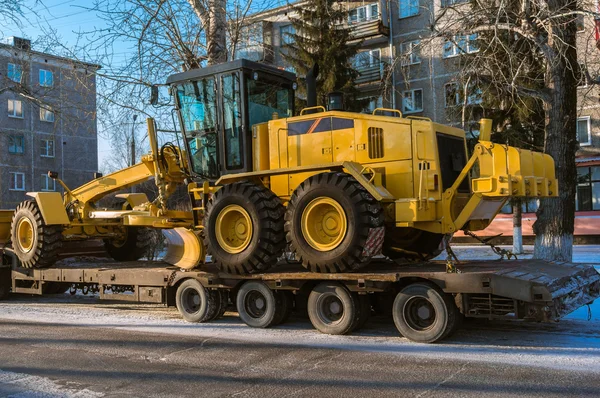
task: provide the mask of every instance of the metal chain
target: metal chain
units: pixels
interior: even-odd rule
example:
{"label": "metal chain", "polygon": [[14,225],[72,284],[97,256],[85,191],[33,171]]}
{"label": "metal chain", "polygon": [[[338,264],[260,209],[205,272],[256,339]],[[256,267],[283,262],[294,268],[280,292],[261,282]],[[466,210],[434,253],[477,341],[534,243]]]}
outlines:
{"label": "metal chain", "polygon": [[489,242],[492,238],[484,239],[478,236],[474,233],[468,230],[463,230],[464,234],[469,236],[477,240],[483,244],[488,246],[492,248],[492,250],[497,254],[501,256],[499,260],[503,260],[505,255],[508,260],[513,258],[516,260],[518,259],[516,254],[509,250],[501,248]]}

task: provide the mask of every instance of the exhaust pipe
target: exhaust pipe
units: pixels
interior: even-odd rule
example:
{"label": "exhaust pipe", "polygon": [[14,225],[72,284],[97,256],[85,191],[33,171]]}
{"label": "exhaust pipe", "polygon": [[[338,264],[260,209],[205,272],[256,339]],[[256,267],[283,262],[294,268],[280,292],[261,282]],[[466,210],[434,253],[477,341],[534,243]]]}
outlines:
{"label": "exhaust pipe", "polygon": [[318,76],[319,72],[319,67],[316,62],[312,67],[307,73],[306,78],[307,105],[307,107],[313,107],[317,106],[317,99],[316,80]]}

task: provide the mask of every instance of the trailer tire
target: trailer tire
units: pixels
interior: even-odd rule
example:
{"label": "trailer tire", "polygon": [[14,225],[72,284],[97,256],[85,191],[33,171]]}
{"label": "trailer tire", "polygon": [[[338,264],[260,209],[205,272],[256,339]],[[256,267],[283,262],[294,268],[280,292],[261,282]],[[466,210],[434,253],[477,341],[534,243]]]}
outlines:
{"label": "trailer tire", "polygon": [[369,248],[370,233],[374,229],[383,228],[384,218],[382,206],[371,194],[350,175],[342,172],[329,172],[315,175],[302,182],[295,190],[288,205],[285,217],[285,226],[286,238],[297,259],[302,262],[303,266],[313,272],[334,273],[355,271],[367,265],[372,257]]}
{"label": "trailer tire", "polygon": [[369,295],[358,295],[357,293],[357,297],[359,304],[359,319],[355,330],[361,329],[366,325],[370,318],[371,314],[371,303]]}
{"label": "trailer tire", "polygon": [[343,335],[352,332],[358,325],[361,319],[360,303],[357,295],[352,293],[343,285],[336,283],[323,282],[318,284],[311,292],[308,299],[308,315],[314,327],[322,333],[336,335]]}
{"label": "trailer tire", "polygon": [[152,243],[152,230],[144,227],[125,227],[125,239],[120,241],[104,239],[105,248],[109,255],[116,261],[135,261],[146,256]]}
{"label": "trailer tire", "polygon": [[207,248],[208,254],[212,255],[212,261],[221,271],[233,274],[250,274],[264,271],[275,265],[285,246],[285,239],[283,223],[284,208],[278,197],[266,187],[248,182],[238,182],[225,185],[215,193],[207,203],[204,225],[209,227],[205,229]]}
{"label": "trailer tire", "polygon": [[412,341],[423,343],[434,343],[444,338],[452,329],[456,321],[455,305],[451,297],[433,285],[425,282],[417,282],[404,287],[396,296],[393,306],[393,318],[396,326],[401,335]]}
{"label": "trailer tire", "polygon": [[236,305],[240,319],[249,326],[257,328],[268,328],[276,325],[278,321],[281,321],[284,310],[284,304],[282,296],[279,292],[272,290],[262,282],[258,281],[248,281],[243,284],[238,291],[236,299]]}
{"label": "trailer tire", "polygon": [[215,291],[208,291],[197,279],[187,279],[180,284],[176,293],[176,304],[177,308],[185,321],[192,322],[205,322],[214,317],[218,310],[218,299]]}
{"label": "trailer tire", "polygon": [[50,267],[57,261],[62,245],[62,226],[58,225],[54,225],[50,226],[46,225],[40,210],[36,202],[32,200],[27,200],[20,203],[17,207],[13,215],[11,225],[11,238],[14,251],[24,268],[45,268]]}
{"label": "trailer tire", "polygon": [[217,308],[212,316],[208,320],[210,321],[218,319],[222,317],[226,311],[229,303],[229,295],[228,291],[222,290],[216,290],[214,292],[217,304]]}
{"label": "trailer tire", "polygon": [[294,296],[292,292],[288,291],[278,291],[277,293],[281,296],[282,302],[282,310],[279,312],[278,317],[275,321],[274,325],[278,325],[286,322],[289,318],[293,310],[294,304]]}

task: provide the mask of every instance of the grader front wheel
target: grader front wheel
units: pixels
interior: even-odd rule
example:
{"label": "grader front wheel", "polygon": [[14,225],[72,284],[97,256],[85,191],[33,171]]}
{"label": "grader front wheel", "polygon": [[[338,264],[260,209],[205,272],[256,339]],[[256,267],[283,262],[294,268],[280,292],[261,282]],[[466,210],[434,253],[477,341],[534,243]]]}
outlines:
{"label": "grader front wheel", "polygon": [[24,201],[18,205],[13,216],[11,226],[11,238],[14,251],[20,261],[22,266],[26,268],[46,268],[51,266],[57,261],[60,250],[62,246],[62,226],[50,226],[46,225],[42,216],[40,209],[35,201]]}

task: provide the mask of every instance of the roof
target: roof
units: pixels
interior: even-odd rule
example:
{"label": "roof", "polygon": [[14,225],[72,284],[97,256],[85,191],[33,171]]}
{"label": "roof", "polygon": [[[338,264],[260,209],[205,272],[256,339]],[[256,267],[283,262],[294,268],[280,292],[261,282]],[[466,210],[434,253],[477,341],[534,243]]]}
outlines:
{"label": "roof", "polygon": [[0,49],[6,49],[12,51],[18,51],[29,54],[34,55],[38,55],[46,58],[50,58],[68,63],[73,63],[92,68],[97,69],[101,69],[101,65],[81,61],[74,59],[41,52],[29,49],[27,50],[8,44],[0,43]]}
{"label": "roof", "polygon": [[584,158],[576,158],[576,163],[585,163],[596,162],[600,162],[600,157],[586,157]]}
{"label": "roof", "polygon": [[201,78],[221,73],[242,69],[249,69],[255,71],[263,71],[273,75],[277,75],[287,80],[292,81],[296,80],[295,74],[278,68],[273,66],[243,59],[242,59],[232,61],[202,68],[189,70],[185,72],[174,74],[168,77],[166,83],[171,84],[184,81],[201,79]]}

